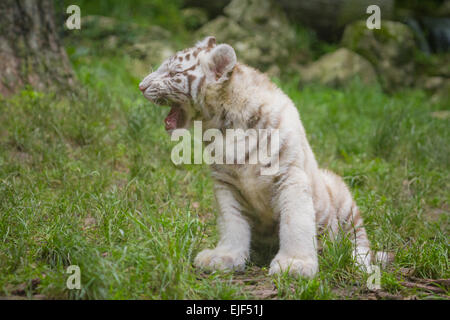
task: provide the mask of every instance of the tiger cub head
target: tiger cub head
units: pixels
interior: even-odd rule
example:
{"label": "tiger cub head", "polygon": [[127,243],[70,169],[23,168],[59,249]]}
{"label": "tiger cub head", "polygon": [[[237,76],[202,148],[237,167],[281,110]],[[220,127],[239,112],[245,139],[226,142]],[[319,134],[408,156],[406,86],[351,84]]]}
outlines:
{"label": "tiger cub head", "polygon": [[227,44],[216,44],[216,39],[213,37],[208,37],[197,43],[196,46],[178,52],[173,56],[164,61],[157,70],[145,77],[139,85],[139,89],[143,92],[145,98],[158,105],[168,105],[172,108],[165,120],[165,128],[169,133],[178,128],[188,128],[195,114],[201,110],[202,98],[202,90],[211,84],[220,84],[227,80],[236,63],[236,55],[234,49]]}

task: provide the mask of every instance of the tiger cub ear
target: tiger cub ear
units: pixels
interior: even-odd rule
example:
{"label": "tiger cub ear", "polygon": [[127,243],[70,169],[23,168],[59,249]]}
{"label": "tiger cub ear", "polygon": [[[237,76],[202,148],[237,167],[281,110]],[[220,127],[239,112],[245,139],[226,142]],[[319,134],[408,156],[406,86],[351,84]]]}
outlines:
{"label": "tiger cub ear", "polygon": [[229,72],[233,69],[236,64],[237,60],[236,55],[234,49],[230,45],[226,44],[221,44],[217,46],[207,55],[206,68],[211,78],[215,79],[218,83],[226,80]]}
{"label": "tiger cub ear", "polygon": [[215,45],[216,47],[216,38],[213,36],[209,36],[204,39],[198,42],[197,41],[196,47],[201,48],[212,49]]}

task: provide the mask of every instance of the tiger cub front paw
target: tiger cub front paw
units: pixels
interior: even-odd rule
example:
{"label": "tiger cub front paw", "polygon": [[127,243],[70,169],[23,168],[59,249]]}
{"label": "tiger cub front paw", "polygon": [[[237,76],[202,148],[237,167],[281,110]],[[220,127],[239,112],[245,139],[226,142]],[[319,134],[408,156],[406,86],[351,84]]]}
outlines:
{"label": "tiger cub front paw", "polygon": [[200,252],[197,256],[194,261],[194,265],[199,268],[212,271],[215,270],[223,270],[230,271],[234,270],[239,271],[243,271],[245,267],[246,261],[248,256],[245,252],[223,248],[218,247],[214,249],[207,249]]}
{"label": "tiger cub front paw", "polygon": [[301,259],[293,257],[285,256],[281,255],[277,255],[272,261],[270,265],[269,275],[277,274],[288,271],[290,275],[297,276],[301,276],[305,277],[310,278],[314,277],[318,271],[318,263],[317,259],[310,258],[306,259]]}

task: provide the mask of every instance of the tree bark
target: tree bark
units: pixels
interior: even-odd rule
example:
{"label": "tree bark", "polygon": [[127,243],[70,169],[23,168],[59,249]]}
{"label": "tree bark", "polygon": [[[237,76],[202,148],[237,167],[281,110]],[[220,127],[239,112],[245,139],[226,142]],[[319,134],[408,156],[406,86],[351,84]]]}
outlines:
{"label": "tree bark", "polygon": [[50,88],[69,88],[74,84],[75,80],[67,55],[59,39],[54,21],[54,15],[53,0],[0,0],[0,94],[9,95],[28,84],[39,91]]}

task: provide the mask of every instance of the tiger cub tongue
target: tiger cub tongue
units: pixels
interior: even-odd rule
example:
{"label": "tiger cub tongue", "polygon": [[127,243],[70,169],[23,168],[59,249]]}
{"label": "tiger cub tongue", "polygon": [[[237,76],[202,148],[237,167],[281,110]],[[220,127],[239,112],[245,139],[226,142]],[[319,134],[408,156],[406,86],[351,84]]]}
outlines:
{"label": "tiger cub tongue", "polygon": [[178,122],[180,117],[181,109],[177,106],[173,106],[165,119],[165,129],[168,131],[176,129],[178,126]]}

